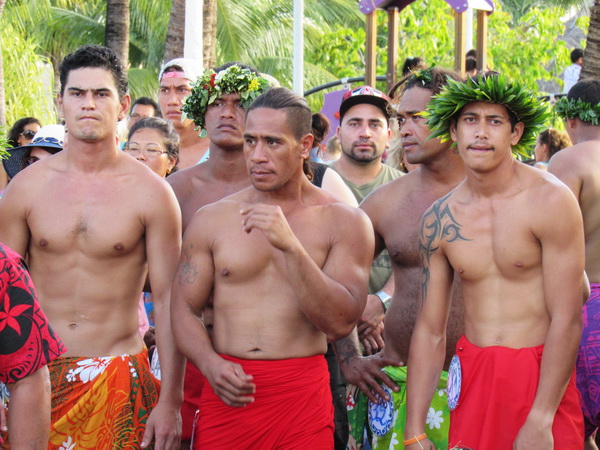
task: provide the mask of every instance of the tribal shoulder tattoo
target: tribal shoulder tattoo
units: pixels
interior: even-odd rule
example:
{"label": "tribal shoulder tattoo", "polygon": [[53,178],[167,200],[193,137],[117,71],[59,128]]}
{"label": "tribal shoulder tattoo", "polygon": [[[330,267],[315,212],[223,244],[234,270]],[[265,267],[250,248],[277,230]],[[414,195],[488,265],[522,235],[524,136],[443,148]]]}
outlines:
{"label": "tribal shoulder tattoo", "polygon": [[439,250],[441,244],[444,242],[450,243],[458,240],[467,241],[471,241],[461,234],[461,224],[457,222],[453,216],[449,206],[448,200],[452,193],[452,192],[438,200],[427,210],[422,219],[419,236],[419,251],[422,267],[421,285],[422,303],[424,303],[426,298],[428,286],[430,279],[430,260],[433,253]]}

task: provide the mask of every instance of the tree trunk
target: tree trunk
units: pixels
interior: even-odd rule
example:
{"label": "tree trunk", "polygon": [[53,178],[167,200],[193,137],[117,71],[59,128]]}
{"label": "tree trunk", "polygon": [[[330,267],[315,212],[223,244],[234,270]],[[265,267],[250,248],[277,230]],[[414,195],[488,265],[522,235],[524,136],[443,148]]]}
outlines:
{"label": "tree trunk", "polygon": [[[3,64],[2,49],[0,45],[0,126],[6,128],[6,118],[5,95],[4,79]],[[0,18],[5,4],[5,0],[0,0]]]}
{"label": "tree trunk", "polygon": [[206,68],[212,68],[216,66],[216,51],[217,29],[217,0],[203,0],[203,66]]}
{"label": "tree trunk", "polygon": [[120,58],[125,67],[129,67],[128,49],[129,51],[129,29],[130,15],[129,0],[107,0],[105,35],[105,45],[114,51]]}
{"label": "tree trunk", "polygon": [[586,47],[584,54],[584,60],[580,78],[600,78],[600,0],[595,0],[590,12],[590,19]]}
{"label": "tree trunk", "polygon": [[171,59],[183,57],[184,53],[185,27],[185,6],[186,0],[172,0],[172,5],[164,53],[164,61],[166,62],[171,60]]}

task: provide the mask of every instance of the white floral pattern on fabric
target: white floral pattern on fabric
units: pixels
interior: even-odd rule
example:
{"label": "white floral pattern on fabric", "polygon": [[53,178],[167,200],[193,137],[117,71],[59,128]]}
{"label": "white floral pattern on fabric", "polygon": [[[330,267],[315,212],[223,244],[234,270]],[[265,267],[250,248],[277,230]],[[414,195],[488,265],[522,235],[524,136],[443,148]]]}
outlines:
{"label": "white floral pattern on fabric", "polygon": [[59,450],[74,450],[75,448],[76,443],[74,442],[73,441],[71,436],[69,436],[67,440],[68,441],[63,442],[59,448]]}
{"label": "white floral pattern on fabric", "polygon": [[396,447],[395,446],[399,444],[397,433],[394,432],[391,437],[389,449],[391,450],[395,450]]}
{"label": "white floral pattern on fabric", "polygon": [[78,368],[69,371],[66,376],[67,381],[71,382],[79,378],[82,382],[87,383],[93,380],[105,370],[114,357],[99,357],[97,358],[90,358],[77,362]]}
{"label": "white floral pattern on fabric", "polygon": [[430,408],[428,412],[426,423],[432,430],[435,426],[435,428],[440,429],[441,425],[444,421],[443,417],[442,416],[443,412],[441,411],[437,411],[432,408]]}

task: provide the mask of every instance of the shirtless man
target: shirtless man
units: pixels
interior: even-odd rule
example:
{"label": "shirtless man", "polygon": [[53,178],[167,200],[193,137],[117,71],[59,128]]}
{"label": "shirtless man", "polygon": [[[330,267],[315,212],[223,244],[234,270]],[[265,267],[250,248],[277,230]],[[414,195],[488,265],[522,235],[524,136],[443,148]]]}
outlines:
{"label": "shirtless man", "polygon": [[[395,98],[400,135],[408,163],[420,165],[408,174],[377,189],[362,202],[360,207],[369,215],[375,230],[376,255],[384,248],[389,251],[395,279],[395,288],[390,305],[385,317],[385,349],[374,357],[361,357],[357,347],[349,337],[338,344],[338,352],[347,381],[359,387],[376,404],[383,398],[380,407],[385,407],[391,399],[394,410],[399,412],[399,417],[405,417],[406,403],[406,367],[398,365],[407,361],[410,340],[419,307],[421,271],[421,265],[418,253],[418,236],[422,214],[438,199],[445,195],[462,181],[465,176],[462,160],[449,141],[443,143],[438,139],[429,139],[430,131],[422,114],[433,95],[438,94],[447,83],[447,79],[461,80],[458,74],[437,67],[418,71],[400,82],[401,88]],[[459,285],[455,284],[453,291],[453,307],[450,313],[448,338],[446,348],[449,355],[444,364],[444,370],[448,369],[452,351],[463,330],[463,316]],[[447,447],[449,414],[445,397],[436,396],[431,407],[443,413],[439,428],[434,428],[433,441],[440,447]],[[372,424],[371,428],[379,430],[373,437],[379,447],[389,448],[392,440],[403,442],[404,420],[397,420],[387,431]],[[440,378],[440,389],[444,389],[447,373]],[[382,388],[381,382],[385,383],[390,389]]]}
{"label": "shirtless man", "polygon": [[171,121],[181,140],[178,168],[184,170],[208,159],[208,147],[209,143],[206,137],[199,137],[199,133],[195,128],[194,122],[190,118],[183,119],[181,108],[186,97],[191,94],[191,86],[202,73],[202,68],[196,60],[183,58],[176,58],[163,65],[159,74],[159,88],[158,99],[162,115],[165,119]]}
{"label": "shirtless man", "polygon": [[[365,214],[338,201],[328,194],[312,185],[303,172],[312,144],[311,113],[305,101],[285,88],[273,88],[260,96],[247,111],[244,152],[253,186],[216,203],[204,207],[194,216],[185,233],[184,246],[173,289],[172,317],[177,344],[184,354],[203,371],[209,382],[202,392],[199,425],[196,436],[198,445],[251,446],[260,444],[264,448],[283,448],[300,444],[308,448],[333,448],[333,416],[327,366],[323,357],[328,340],[340,339],[351,331],[364,308],[373,243],[372,228]],[[215,317],[212,343],[198,316],[209,302],[213,304]]]}
{"label": "shirtless man", "polygon": [[[267,81],[258,75],[256,71],[248,66],[230,63],[218,67],[213,71],[206,71],[204,76],[210,77],[212,73],[223,73],[213,88],[220,89],[221,83],[225,86],[231,86],[231,77],[235,77],[239,68],[247,75],[247,80],[242,84],[238,84],[237,91],[226,90],[211,103],[206,108],[200,115],[210,143],[209,148],[211,157],[203,163],[175,173],[167,179],[174,191],[182,211],[183,233],[185,231],[195,213],[202,207],[222,199],[251,185],[243,155],[245,111],[250,102],[242,102],[241,94],[246,93],[252,80],[258,80],[261,88],[254,93],[261,94],[267,87]],[[198,369],[188,361],[186,368],[184,387],[184,400],[182,406],[182,446],[188,444],[192,437],[192,424],[198,407],[204,378]],[[203,316],[203,320],[208,329],[212,329],[212,312],[209,308]],[[191,115],[191,119],[200,118],[195,115]],[[187,98],[194,98],[194,94]]]}
{"label": "shirtless man", "polygon": [[[585,235],[585,270],[591,284],[591,296],[583,308],[583,334],[578,356],[577,369],[577,386],[582,395],[582,407],[584,412],[586,444],[589,448],[596,448],[593,437],[600,424],[600,394],[597,387],[600,382],[600,359],[598,355],[598,337],[600,333],[600,204],[598,200],[600,192],[600,124],[598,119],[600,111],[600,81],[588,79],[577,83],[572,87],[567,96],[562,98],[555,107],[558,114],[565,118],[566,129],[574,145],[555,154],[550,161],[548,170],[554,174],[572,190],[578,200],[583,215]],[[585,114],[596,110],[595,115]]]}
{"label": "shirtless man", "polygon": [[428,408],[437,386],[446,351],[446,331],[453,277],[456,273],[461,279],[465,312],[465,334],[459,341],[449,370],[448,401],[451,411],[449,448],[456,446],[477,449],[581,448],[583,444],[583,421],[576,388],[574,367],[581,330],[581,287],[583,283],[584,253],[583,223],[577,203],[569,189],[552,175],[518,162],[511,151],[535,142],[535,131],[543,126],[549,114],[532,94],[503,76],[494,75],[461,84],[453,81],[429,104],[429,122],[434,137],[452,137],[465,164],[466,180],[444,197],[436,201],[423,217],[419,239],[422,264],[422,305],[412,336],[408,366],[407,416],[404,445],[407,449],[434,448],[427,436],[426,424],[438,421]]}
{"label": "shirtless man", "polygon": [[[154,440],[156,449],[178,448],[183,359],[172,342],[169,314],[170,290],[180,248],[180,214],[175,197],[166,183],[134,159],[117,148],[116,125],[126,114],[129,104],[126,73],[116,55],[107,47],[85,46],[65,58],[60,67],[61,87],[57,104],[69,130],[68,146],[54,156],[38,162],[16,176],[0,201],[0,240],[28,258],[42,307],[55,331],[67,348],[67,353],[49,365],[52,380],[53,406],[50,446],[88,446],[91,441],[98,448],[119,448],[146,447]],[[146,350],[138,330],[138,303],[148,271],[154,294],[157,340],[161,347],[162,385],[158,396],[158,383],[149,372]]]}

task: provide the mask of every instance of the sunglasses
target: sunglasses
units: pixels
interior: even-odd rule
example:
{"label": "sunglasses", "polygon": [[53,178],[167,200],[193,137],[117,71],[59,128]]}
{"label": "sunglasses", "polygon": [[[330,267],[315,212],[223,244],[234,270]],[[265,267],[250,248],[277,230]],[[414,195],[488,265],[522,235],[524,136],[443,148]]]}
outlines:
{"label": "sunglasses", "polygon": [[35,136],[36,132],[32,130],[24,130],[20,135],[24,137],[26,139],[31,140]]}

